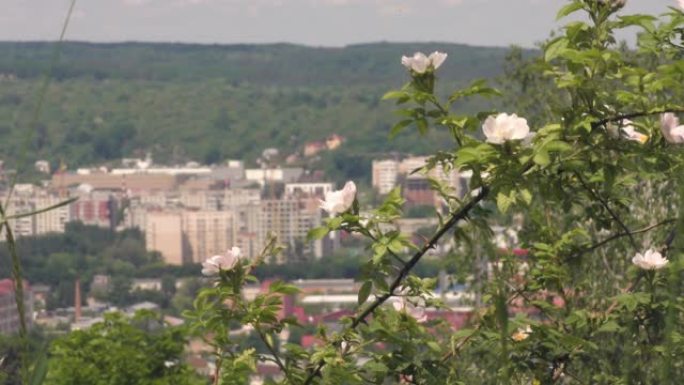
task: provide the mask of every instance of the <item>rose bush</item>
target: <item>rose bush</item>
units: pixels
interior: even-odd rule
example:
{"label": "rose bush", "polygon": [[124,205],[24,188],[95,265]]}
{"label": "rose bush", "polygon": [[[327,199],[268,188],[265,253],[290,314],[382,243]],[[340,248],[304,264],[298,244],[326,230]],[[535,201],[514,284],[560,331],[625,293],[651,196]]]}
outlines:
{"label": "rose bush", "polygon": [[[682,213],[682,153],[677,115],[684,113],[683,13],[675,7],[660,17],[623,14],[625,1],[573,0],[559,10],[559,18],[582,13],[543,45],[543,54],[515,72],[520,82],[513,115],[489,111],[473,115],[463,114],[459,107],[464,98],[497,96],[500,92],[480,80],[443,98],[435,73],[447,54],[417,55],[402,58],[411,79],[402,89],[385,94],[385,99],[396,101],[402,119],[390,130],[393,134],[414,126],[423,134],[434,128],[452,133],[453,149],[433,155],[423,171],[457,169],[472,175],[465,195],[436,178],[430,180],[441,201],[437,231],[418,245],[393,228],[403,206],[400,191],[394,190],[378,208],[367,208],[355,198],[356,186],[349,182],[343,190],[328,194],[321,207],[330,214],[324,226],[311,232],[311,237],[321,237],[334,230],[356,233],[368,238],[368,258],[361,270],[358,303],[353,316],[344,319],[337,330],[318,329],[320,345],[310,350],[289,343],[276,346],[277,336],[285,329],[299,327],[294,319],[277,317],[284,296],[296,292],[295,287],[278,282],[249,302],[240,293],[244,284],[256,280],[248,273],[267,256],[279,252],[273,240],[257,258],[230,266],[226,272],[218,261],[211,262],[213,284],[198,296],[196,310],[188,314],[196,333],[207,338],[217,363],[216,383],[243,383],[259,359],[272,361],[280,368],[282,384],[666,384],[684,377],[684,307]],[[448,252],[440,257],[460,271],[453,279],[463,281],[477,296],[468,327],[455,331],[442,318],[425,319],[424,308],[449,310],[433,293],[437,280],[414,277],[411,270],[437,245]],[[271,354],[262,356],[230,336],[230,324],[253,327]],[[518,229],[518,242],[500,250],[494,243],[493,230],[497,225]],[[614,37],[617,30],[639,30],[636,49],[627,49]],[[545,104],[525,103],[530,78],[540,86],[533,97]],[[513,247],[527,249],[526,255],[512,252]]]}

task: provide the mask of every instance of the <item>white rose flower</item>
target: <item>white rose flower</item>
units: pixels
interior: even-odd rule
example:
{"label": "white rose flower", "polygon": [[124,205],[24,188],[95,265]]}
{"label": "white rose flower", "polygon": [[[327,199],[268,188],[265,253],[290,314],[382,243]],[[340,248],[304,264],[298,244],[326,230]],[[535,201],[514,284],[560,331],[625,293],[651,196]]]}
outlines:
{"label": "white rose flower", "polygon": [[432,53],[431,53],[428,58],[433,69],[435,70],[439,68],[444,62],[446,59],[448,55],[445,53],[437,51],[436,51]]}
{"label": "white rose flower", "polygon": [[447,58],[447,54],[436,51],[427,56],[421,52],[416,52],[412,57],[402,56],[401,63],[410,70],[418,74],[424,74],[429,70],[433,71],[440,67]]}
{"label": "white rose flower", "polygon": [[327,192],[325,196],[325,200],[321,200],[320,207],[332,215],[340,214],[346,212],[352,207],[357,191],[355,183],[352,181],[348,181],[345,185],[342,190]]}
{"label": "white rose flower", "polygon": [[393,302],[393,306],[396,311],[404,313],[414,318],[418,323],[422,323],[427,321],[427,314],[425,314],[425,308],[421,306],[416,306],[411,303],[402,297],[401,300],[397,300]]}
{"label": "white rose flower", "polygon": [[206,276],[214,276],[218,274],[222,270],[229,270],[235,267],[235,266],[239,261],[242,255],[240,248],[236,247],[232,247],[231,250],[228,250],[225,255],[216,255],[208,259],[202,263],[203,268],[201,273]]}
{"label": "white rose flower", "polygon": [[684,0],[678,0],[678,4],[681,9],[684,10]]}
{"label": "white rose flower", "polygon": [[648,249],[644,254],[638,253],[633,257],[632,262],[637,266],[645,270],[657,270],[665,267],[668,262],[668,260],[662,256],[659,252],[654,249]]}
{"label": "white rose flower", "polygon": [[526,139],[530,133],[530,130],[528,125],[526,119],[519,117],[515,114],[510,115],[505,113],[501,113],[495,116],[489,116],[485,121],[482,127],[487,142],[495,144],[502,144],[507,141],[514,140],[519,140]]}
{"label": "white rose flower", "polygon": [[635,141],[644,144],[649,138],[648,136],[639,132],[635,129],[631,120],[625,119],[621,122],[620,135],[626,139],[631,141]]}
{"label": "white rose flower", "polygon": [[679,120],[675,114],[671,113],[666,113],[661,116],[661,130],[664,137],[669,143],[673,143],[678,144],[684,143],[684,125],[680,125]]}

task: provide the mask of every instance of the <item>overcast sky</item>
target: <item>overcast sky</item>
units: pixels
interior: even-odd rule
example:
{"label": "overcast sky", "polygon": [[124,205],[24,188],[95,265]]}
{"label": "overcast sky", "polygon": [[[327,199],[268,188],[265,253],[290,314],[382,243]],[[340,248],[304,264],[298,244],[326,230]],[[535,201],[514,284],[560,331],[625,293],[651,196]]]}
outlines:
{"label": "overcast sky", "polygon": [[[252,43],[287,42],[318,46],[338,46],[355,43],[385,41],[439,41],[502,46],[513,44],[529,46],[544,38],[554,26],[555,12],[567,2],[563,0],[78,0],[67,34],[67,40],[95,41],[99,42],[144,41],[217,43]],[[57,36],[71,0],[0,0],[0,40],[54,40]],[[629,0],[625,12],[663,13],[676,0]]]}

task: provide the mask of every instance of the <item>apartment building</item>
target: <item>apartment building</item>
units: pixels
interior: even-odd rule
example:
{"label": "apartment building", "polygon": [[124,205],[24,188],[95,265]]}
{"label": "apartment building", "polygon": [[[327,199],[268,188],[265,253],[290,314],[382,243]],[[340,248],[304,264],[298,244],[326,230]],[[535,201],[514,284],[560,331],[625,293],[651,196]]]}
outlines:
{"label": "apartment building", "polygon": [[[68,206],[64,206],[35,215],[12,219],[8,221],[16,237],[30,236],[51,233],[59,233],[64,232],[66,223],[71,220],[71,214]],[[6,208],[7,215],[27,214],[57,205],[67,199],[51,193],[32,185],[17,185]],[[6,196],[0,196],[3,202],[8,198]]]}
{"label": "apartment building", "polygon": [[183,240],[187,243],[187,247],[185,251],[184,260],[188,262],[199,263],[214,255],[222,254],[234,245],[233,228],[233,212],[229,211],[194,211],[184,210],[181,215],[182,233]]}
{"label": "apartment building", "polygon": [[[322,220],[318,199],[301,199],[285,198],[280,200],[262,200],[260,214],[259,237],[264,243],[270,233],[277,236],[280,243],[289,247],[292,252],[301,256],[305,254],[310,254],[320,258],[324,252],[320,240],[311,245],[306,243],[306,237],[309,231],[315,227],[319,226]],[[283,259],[274,262],[283,263]]]}
{"label": "apartment building", "polygon": [[284,190],[285,196],[291,197],[308,198],[315,198],[324,199],[325,195],[326,194],[333,191],[334,187],[333,183],[325,182],[320,182],[316,183],[286,183]]}
{"label": "apartment building", "polygon": [[105,190],[81,190],[78,195],[78,200],[70,205],[70,220],[79,221],[87,225],[92,225],[107,228],[115,228],[118,221],[120,200],[113,191]]}
{"label": "apartment building", "polygon": [[[37,235],[51,233],[63,233],[67,222],[71,221],[71,214],[69,206],[63,206],[44,212],[34,217],[35,229],[35,234]],[[65,199],[56,195],[41,195],[34,198],[35,209],[38,210],[54,206],[64,202]]]}
{"label": "apartment building", "polygon": [[304,171],[302,168],[267,168],[263,169],[246,169],[245,174],[246,180],[257,183],[262,186],[270,182],[289,183],[295,182],[303,175]]}
{"label": "apartment building", "polygon": [[399,162],[395,160],[374,160],[372,163],[372,186],[381,194],[388,194],[392,189],[396,187],[399,175]]}
{"label": "apartment building", "polygon": [[436,164],[429,172],[425,173],[421,169],[427,165],[428,157],[422,156],[411,156],[400,161],[394,160],[377,160],[372,163],[372,186],[381,194],[387,194],[394,188],[401,185],[403,194],[409,205],[438,205],[442,203],[442,199],[432,190],[430,179],[437,181],[451,188],[456,195],[463,196],[467,188],[467,180],[464,180],[456,169],[451,168],[447,170],[440,164]]}
{"label": "apartment building", "polygon": [[188,262],[185,257],[185,240],[183,235],[182,216],[180,212],[151,211],[146,213],[144,230],[147,250],[156,251],[160,253],[167,264],[177,265],[181,265]]}

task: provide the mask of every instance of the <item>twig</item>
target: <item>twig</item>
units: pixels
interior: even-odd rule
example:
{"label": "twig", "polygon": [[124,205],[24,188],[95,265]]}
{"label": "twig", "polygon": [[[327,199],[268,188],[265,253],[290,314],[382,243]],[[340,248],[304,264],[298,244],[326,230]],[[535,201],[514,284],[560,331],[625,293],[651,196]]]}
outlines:
{"label": "twig", "polygon": [[270,344],[267,339],[265,334],[258,325],[255,325],[255,329],[264,343],[267,348],[274,358],[273,362],[274,361],[278,366],[288,380],[292,383],[289,372],[284,364],[278,355],[277,350],[276,352],[275,347]]}
{"label": "twig", "polygon": [[633,236],[633,232],[627,227],[617,214],[613,211],[605,200],[589,186],[586,183],[579,173],[575,172],[574,174],[578,179],[583,188],[589,192],[592,197],[600,202],[602,206],[606,209],[611,216],[623,229],[630,240],[630,242],[634,250],[638,251],[639,248]]}
{"label": "twig", "polygon": [[608,123],[613,122],[618,122],[627,119],[631,119],[639,117],[649,116],[654,115],[665,113],[684,113],[684,109],[666,108],[667,109],[655,110],[647,112],[639,112],[623,114],[620,114],[612,117],[599,120],[591,124],[592,129],[596,129]]}
{"label": "twig", "polygon": [[668,219],[652,225],[641,229],[632,231],[629,233],[623,232],[615,234],[601,241],[582,250],[572,257],[576,257],[586,253],[591,252],[614,240],[627,236],[633,236],[631,235],[647,232],[663,225],[671,223],[676,221],[676,219]]}
{"label": "twig", "polygon": [[[471,210],[489,194],[489,187],[483,186],[475,197],[471,201],[456,212],[452,214],[448,221],[421,247],[405,265],[400,271],[390,286],[388,292],[376,298],[377,299],[351,322],[350,329],[355,329],[360,324],[372,313],[380,306],[393,296],[395,292],[411,270],[420,260],[441,238],[446,233],[454,226],[463,219],[465,219]],[[325,361],[320,361],[313,370],[312,370],[304,382],[305,385],[309,385],[315,377],[319,376],[322,369],[325,365]]]}

